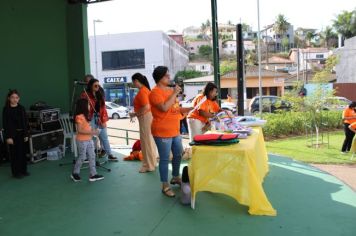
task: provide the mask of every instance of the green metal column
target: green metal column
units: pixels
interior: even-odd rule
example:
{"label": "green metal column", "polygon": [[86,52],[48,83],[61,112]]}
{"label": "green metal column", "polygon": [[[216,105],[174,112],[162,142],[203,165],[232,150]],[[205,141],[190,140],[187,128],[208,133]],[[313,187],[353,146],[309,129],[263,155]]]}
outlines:
{"label": "green metal column", "polygon": [[218,97],[219,105],[221,105],[221,100],[220,81],[220,72],[219,53],[219,46],[218,29],[217,10],[217,0],[211,0],[212,20],[212,28],[213,46],[213,50],[214,70],[214,83],[217,85],[218,89]]}

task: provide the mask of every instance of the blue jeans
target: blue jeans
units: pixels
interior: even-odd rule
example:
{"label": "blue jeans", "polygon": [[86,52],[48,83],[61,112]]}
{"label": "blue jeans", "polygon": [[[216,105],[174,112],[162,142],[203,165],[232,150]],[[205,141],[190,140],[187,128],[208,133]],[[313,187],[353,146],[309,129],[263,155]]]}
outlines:
{"label": "blue jeans", "polygon": [[101,131],[99,135],[100,142],[102,146],[102,147],[108,155],[111,155],[112,153],[109,141],[107,132],[107,128],[102,127],[97,124],[96,123],[94,117],[90,122],[91,127],[94,129],[101,129]]}
{"label": "blue jeans", "polygon": [[180,174],[180,167],[182,155],[183,151],[182,140],[181,136],[175,136],[177,137],[170,138],[166,138],[154,137],[155,142],[157,147],[160,159],[159,160],[159,166],[160,178],[162,183],[168,183],[168,169],[170,153],[172,151],[173,155],[172,166],[173,168],[172,173],[173,177],[178,177]]}

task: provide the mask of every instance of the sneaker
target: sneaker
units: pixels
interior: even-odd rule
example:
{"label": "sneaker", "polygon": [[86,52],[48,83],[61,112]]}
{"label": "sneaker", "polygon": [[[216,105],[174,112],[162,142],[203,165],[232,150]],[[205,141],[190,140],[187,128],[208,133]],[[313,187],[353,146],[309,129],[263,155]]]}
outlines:
{"label": "sneaker", "polygon": [[113,156],[111,153],[108,157],[109,162],[110,161],[114,161],[117,162],[118,160],[118,158]]}
{"label": "sneaker", "polygon": [[104,176],[96,174],[96,175],[90,177],[89,180],[91,182],[93,182],[104,179]]}
{"label": "sneaker", "polygon": [[342,154],[344,155],[348,153],[344,151],[341,151],[341,155]]}
{"label": "sneaker", "polygon": [[80,176],[77,174],[72,173],[71,175],[71,179],[75,182],[80,182],[81,180]]}

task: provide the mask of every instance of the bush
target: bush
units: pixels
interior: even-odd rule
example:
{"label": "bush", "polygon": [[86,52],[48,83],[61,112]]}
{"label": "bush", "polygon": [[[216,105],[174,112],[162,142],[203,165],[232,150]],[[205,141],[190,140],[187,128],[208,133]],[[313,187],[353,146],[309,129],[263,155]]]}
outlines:
{"label": "bush", "polygon": [[[324,111],[320,113],[318,117],[308,112],[292,112],[270,113],[263,113],[262,118],[268,121],[263,128],[264,135],[268,138],[277,138],[287,136],[292,136],[305,134],[307,126],[311,126],[314,128],[314,124],[318,124],[320,130],[333,129],[337,129],[342,127],[342,111]],[[315,119],[312,117],[317,117]]]}

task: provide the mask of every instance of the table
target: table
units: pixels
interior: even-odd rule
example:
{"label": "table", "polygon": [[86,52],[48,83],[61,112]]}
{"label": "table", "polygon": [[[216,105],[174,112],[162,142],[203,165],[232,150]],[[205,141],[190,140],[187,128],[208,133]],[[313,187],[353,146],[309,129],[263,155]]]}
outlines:
{"label": "table", "polygon": [[188,168],[190,180],[192,197],[191,206],[194,210],[196,197],[197,193],[201,191],[207,191],[226,194],[237,200],[240,204],[249,206],[248,212],[252,215],[261,215],[276,216],[277,212],[273,208],[266,195],[262,186],[263,180],[269,170],[268,161],[268,157],[265,145],[262,129],[259,127],[253,129],[253,134],[246,139],[241,139],[240,143],[227,146],[193,146],[192,151],[192,158]]}

